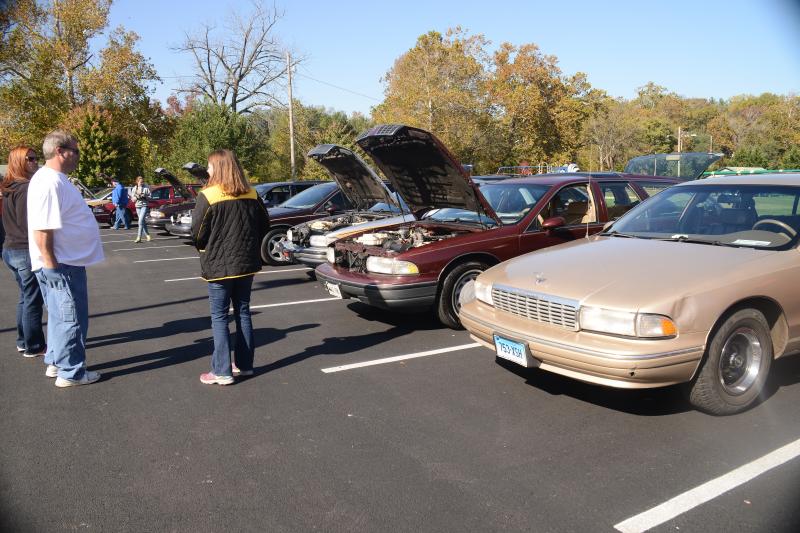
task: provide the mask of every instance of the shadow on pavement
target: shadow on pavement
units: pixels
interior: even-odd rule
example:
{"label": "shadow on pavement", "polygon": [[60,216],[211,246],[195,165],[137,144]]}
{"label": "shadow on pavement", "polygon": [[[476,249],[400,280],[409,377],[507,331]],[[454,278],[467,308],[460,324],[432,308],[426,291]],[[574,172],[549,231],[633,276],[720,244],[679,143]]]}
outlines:
{"label": "shadow on pavement", "polygon": [[685,386],[681,385],[651,389],[619,389],[586,383],[534,368],[526,368],[501,359],[495,359],[498,365],[525,379],[527,384],[552,395],[565,395],[584,402],[619,411],[641,416],[661,416],[677,414],[693,410],[692,406],[688,404],[685,394]]}

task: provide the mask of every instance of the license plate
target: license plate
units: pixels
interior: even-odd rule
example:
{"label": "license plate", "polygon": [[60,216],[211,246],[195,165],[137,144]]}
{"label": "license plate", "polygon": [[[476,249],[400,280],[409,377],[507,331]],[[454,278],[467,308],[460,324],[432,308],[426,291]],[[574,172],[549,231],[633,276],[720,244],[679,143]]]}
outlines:
{"label": "license plate", "polygon": [[512,361],[525,367],[534,366],[529,364],[528,350],[525,344],[507,339],[497,335],[493,335],[497,356],[504,359]]}
{"label": "license plate", "polygon": [[328,282],[324,282],[327,291],[333,296],[337,298],[342,298],[341,290],[338,284]]}

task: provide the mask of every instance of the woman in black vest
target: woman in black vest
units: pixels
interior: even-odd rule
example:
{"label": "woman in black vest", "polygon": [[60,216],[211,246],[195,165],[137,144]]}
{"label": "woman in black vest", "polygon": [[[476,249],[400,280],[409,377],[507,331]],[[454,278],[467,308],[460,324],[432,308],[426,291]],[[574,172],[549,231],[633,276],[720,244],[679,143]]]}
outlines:
{"label": "woman in black vest", "polygon": [[[249,306],[253,275],[261,270],[260,245],[268,230],[269,222],[267,211],[255,191],[246,180],[240,164],[234,153],[229,150],[218,150],[211,153],[208,159],[209,184],[198,195],[192,222],[192,237],[199,252],[202,276],[208,283],[209,297],[214,345],[211,372],[202,374],[199,379],[205,384],[228,385],[234,383],[234,376],[248,376],[253,374],[254,338]],[[232,305],[237,330],[233,350],[235,363],[232,368],[228,323],[228,309]]]}

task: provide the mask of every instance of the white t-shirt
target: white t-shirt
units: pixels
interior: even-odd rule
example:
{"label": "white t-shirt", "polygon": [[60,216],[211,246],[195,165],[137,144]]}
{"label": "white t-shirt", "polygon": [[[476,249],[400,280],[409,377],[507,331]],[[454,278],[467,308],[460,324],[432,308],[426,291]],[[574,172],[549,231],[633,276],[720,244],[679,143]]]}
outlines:
{"label": "white t-shirt", "polygon": [[104,257],[97,223],[90,209],[76,187],[71,183],[66,175],[44,165],[35,173],[30,182],[27,200],[29,242],[32,270],[36,271],[43,267],[42,256],[33,236],[33,230],[53,230],[54,252],[58,263],[76,266],[86,266],[103,261]]}

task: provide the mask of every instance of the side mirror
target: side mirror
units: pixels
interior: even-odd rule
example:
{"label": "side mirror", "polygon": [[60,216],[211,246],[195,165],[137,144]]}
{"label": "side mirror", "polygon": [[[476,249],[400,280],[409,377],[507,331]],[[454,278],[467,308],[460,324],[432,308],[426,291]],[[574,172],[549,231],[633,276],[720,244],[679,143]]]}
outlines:
{"label": "side mirror", "polygon": [[325,211],[326,211],[330,214],[334,214],[337,210],[337,208],[333,203],[329,202],[327,202],[324,206]]}
{"label": "side mirror", "polygon": [[551,217],[543,221],[542,228],[546,231],[552,231],[566,225],[566,220],[560,216]]}

